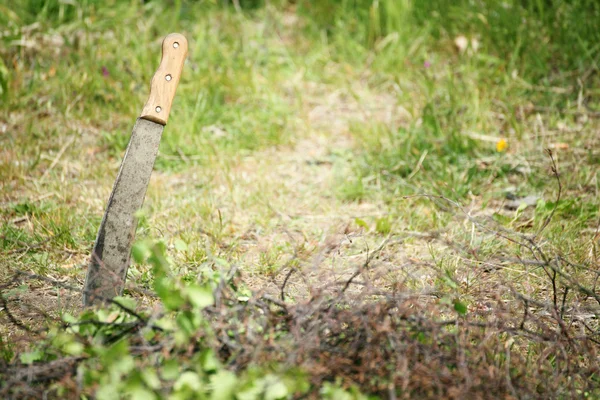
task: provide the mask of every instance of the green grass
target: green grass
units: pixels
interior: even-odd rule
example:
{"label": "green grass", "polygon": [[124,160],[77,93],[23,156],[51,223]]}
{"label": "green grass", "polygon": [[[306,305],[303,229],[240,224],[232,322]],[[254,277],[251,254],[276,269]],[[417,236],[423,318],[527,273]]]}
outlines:
{"label": "green grass", "polygon": [[[0,281],[10,280],[16,271],[27,271],[80,285],[104,207],[135,120],[147,98],[150,81],[159,62],[161,39],[169,32],[182,32],[191,44],[138,228],[138,239],[163,239],[177,272],[189,282],[224,265],[239,265],[253,290],[277,290],[281,270],[293,255],[293,266],[310,272],[290,283],[290,298],[301,299],[320,282],[321,271],[344,277],[361,254],[368,253],[387,239],[403,245],[383,253],[381,260],[395,266],[418,260],[434,264],[434,272],[408,271],[403,282],[413,290],[435,290],[441,302],[462,310],[462,302],[472,307],[490,297],[490,289],[506,283],[540,301],[549,301],[548,275],[542,268],[521,266],[515,259],[531,257],[523,241],[534,236],[545,253],[570,260],[565,270],[582,285],[594,288],[599,207],[600,3],[585,0],[435,1],[382,0],[272,1],[230,1],[96,1],[66,2],[55,0],[0,1]],[[145,290],[153,287],[153,269],[143,263],[132,266],[130,281]],[[0,330],[3,358],[13,357],[12,330]],[[507,201],[531,196],[540,198],[532,207],[506,209]],[[564,298],[575,301],[584,295],[571,288]],[[126,293],[149,300],[131,287]],[[504,269],[488,274],[491,263]],[[497,297],[509,301],[509,293],[496,293]],[[555,161],[560,184],[551,169]],[[395,275],[381,285],[399,281]],[[456,45],[464,37],[466,49]]]}

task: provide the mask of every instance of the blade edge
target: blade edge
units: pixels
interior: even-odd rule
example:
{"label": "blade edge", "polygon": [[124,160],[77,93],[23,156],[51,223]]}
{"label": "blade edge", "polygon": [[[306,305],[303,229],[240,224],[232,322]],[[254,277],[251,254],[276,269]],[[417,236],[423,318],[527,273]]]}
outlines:
{"label": "blade edge", "polygon": [[93,249],[86,277],[83,300],[86,306],[118,296],[122,294],[129,265],[132,246],[137,225],[135,213],[142,207],[155,162],[164,126],[145,119],[138,119],[135,124],[109,199],[106,208]]}

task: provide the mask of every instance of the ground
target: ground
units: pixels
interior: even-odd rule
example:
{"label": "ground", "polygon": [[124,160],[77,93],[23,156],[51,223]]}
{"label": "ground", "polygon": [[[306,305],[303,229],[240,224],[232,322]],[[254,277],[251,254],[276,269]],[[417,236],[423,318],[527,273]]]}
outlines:
{"label": "ground", "polygon": [[[174,276],[193,282],[202,271],[237,268],[249,290],[298,305],[324,293],[335,294],[342,285],[354,294],[395,293],[399,288],[424,306],[449,305],[451,309],[432,313],[451,318],[472,313],[480,324],[492,312],[509,320],[535,316],[534,325],[520,324],[526,336],[546,329],[593,337],[599,308],[596,280],[599,195],[597,50],[586,30],[589,24],[566,20],[559,31],[540,11],[507,4],[522,13],[526,29],[514,31],[501,6],[454,13],[454,23],[442,21],[443,12],[406,4],[370,2],[365,12],[333,3],[320,9],[309,2],[272,4],[251,9],[186,2],[134,4],[116,2],[110,7],[53,3],[40,11],[32,4],[19,14],[0,0],[8,30],[1,33],[0,96],[0,273],[4,302],[0,332],[6,358],[30,345],[30,339],[13,320],[37,329],[66,312],[75,315],[83,310],[80,295],[93,242],[133,124],[147,97],[150,79],[158,63],[161,38],[170,31],[181,31],[191,41],[189,54],[139,220],[136,240],[166,242]],[[135,262],[130,269],[126,292],[143,308],[159,307],[160,300],[152,290],[152,265]],[[584,12],[575,3],[551,8],[554,13]],[[347,284],[359,270],[361,280]]]}

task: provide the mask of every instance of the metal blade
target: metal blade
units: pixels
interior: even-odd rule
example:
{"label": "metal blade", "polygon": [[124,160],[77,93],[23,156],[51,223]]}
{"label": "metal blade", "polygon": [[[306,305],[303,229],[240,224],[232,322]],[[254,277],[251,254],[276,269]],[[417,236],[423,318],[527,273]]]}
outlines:
{"label": "metal blade", "polygon": [[144,119],[138,119],[135,125],[109,200],[92,253],[92,257],[86,279],[84,295],[84,305],[88,306],[121,295],[123,290],[130,259],[131,248],[137,225],[135,214],[142,206],[158,150],[164,126],[160,124]]}

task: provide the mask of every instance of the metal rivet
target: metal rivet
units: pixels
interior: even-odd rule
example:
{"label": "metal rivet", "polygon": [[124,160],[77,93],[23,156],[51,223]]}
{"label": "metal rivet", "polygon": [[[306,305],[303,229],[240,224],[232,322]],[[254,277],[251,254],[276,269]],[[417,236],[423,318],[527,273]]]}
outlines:
{"label": "metal rivet", "polygon": [[171,81],[172,77],[170,74],[167,74],[165,77],[166,81]]}
{"label": "metal rivet", "polygon": [[174,42],[173,45],[174,48],[178,48],[179,47],[179,43],[178,42]]}
{"label": "metal rivet", "polygon": [[162,109],[160,106],[157,106],[155,110],[156,110],[157,113],[160,113]]}

